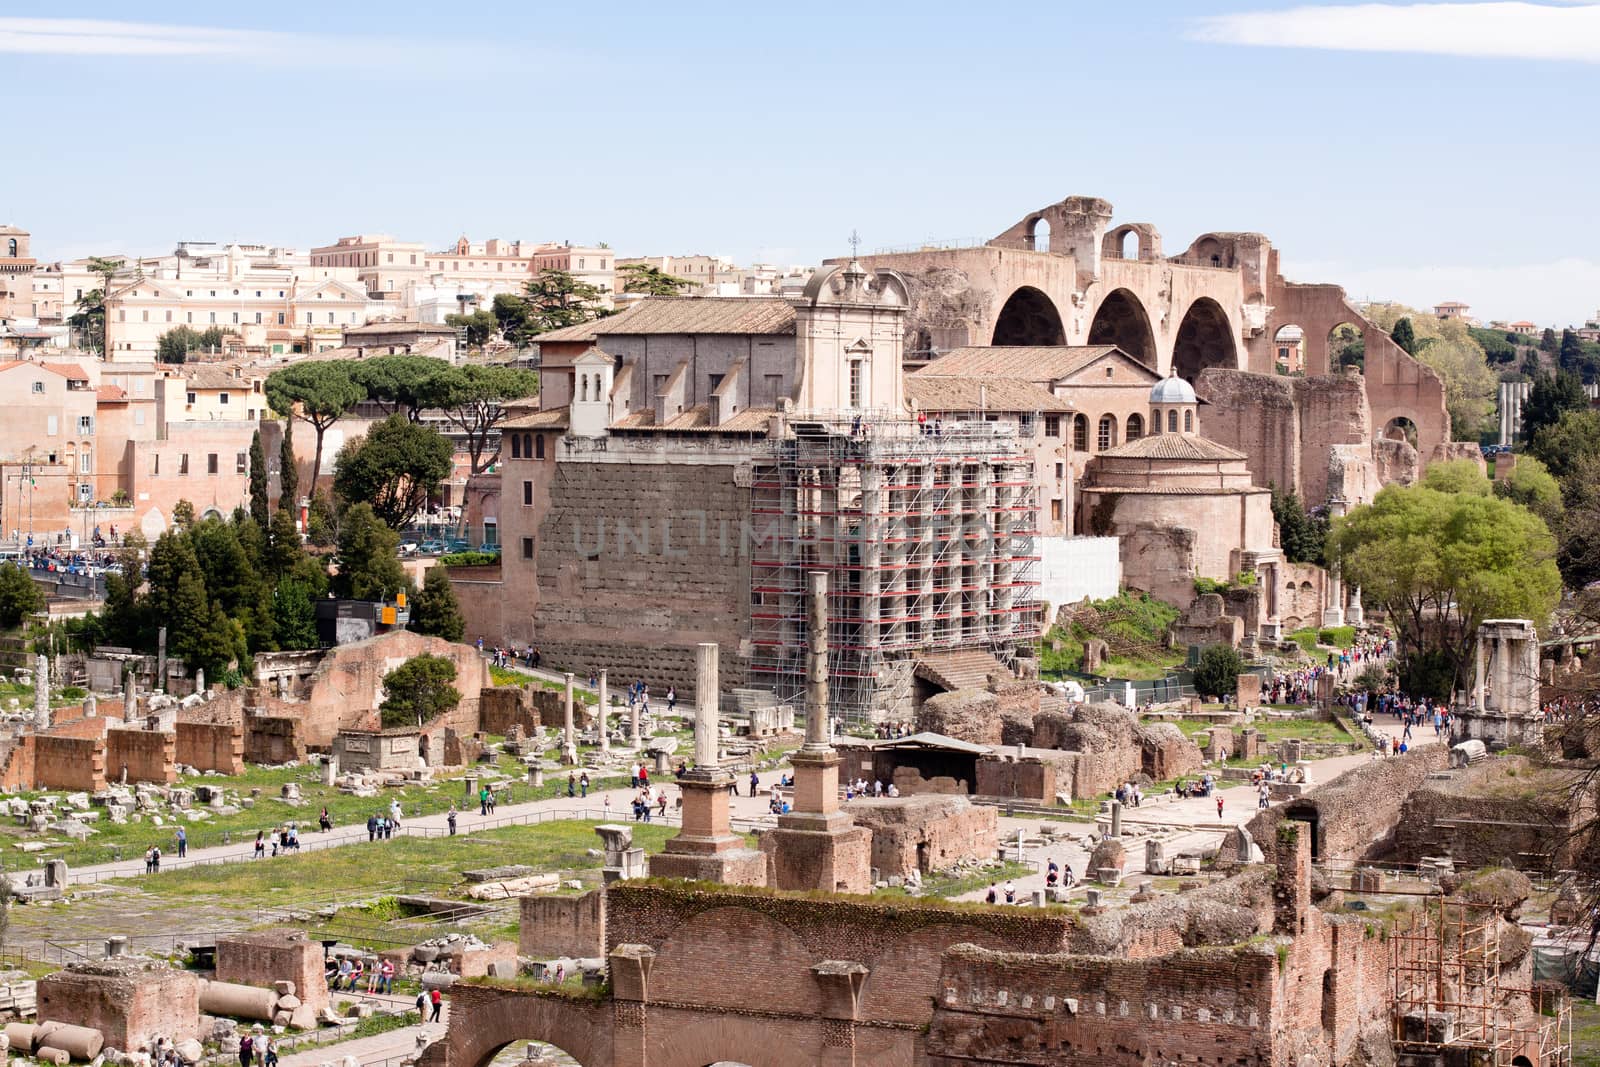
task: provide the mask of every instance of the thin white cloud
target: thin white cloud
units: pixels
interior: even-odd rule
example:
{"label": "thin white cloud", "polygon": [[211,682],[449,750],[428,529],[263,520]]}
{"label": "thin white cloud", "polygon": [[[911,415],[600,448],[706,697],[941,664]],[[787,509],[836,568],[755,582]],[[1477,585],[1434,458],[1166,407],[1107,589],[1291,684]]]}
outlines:
{"label": "thin white cloud", "polygon": [[1429,307],[1449,299],[1471,304],[1471,314],[1481,320],[1517,321],[1524,319],[1551,326],[1580,325],[1597,314],[1595,305],[1600,302],[1600,261],[1571,257],[1550,262],[1483,266],[1466,264],[1422,265],[1378,265],[1332,261],[1286,261],[1282,272],[1287,279],[1303,282],[1332,282],[1341,285],[1353,300],[1396,301],[1415,307]]}
{"label": "thin white cloud", "polygon": [[260,56],[291,51],[300,39],[295,34],[103,20],[0,17],[0,52],[52,55],[193,56]]}
{"label": "thin white cloud", "polygon": [[1279,11],[1244,12],[1203,17],[1193,21],[1189,36],[1202,42],[1267,47],[1406,53],[1600,62],[1600,4],[1570,1],[1554,3],[1513,2],[1314,5]]}

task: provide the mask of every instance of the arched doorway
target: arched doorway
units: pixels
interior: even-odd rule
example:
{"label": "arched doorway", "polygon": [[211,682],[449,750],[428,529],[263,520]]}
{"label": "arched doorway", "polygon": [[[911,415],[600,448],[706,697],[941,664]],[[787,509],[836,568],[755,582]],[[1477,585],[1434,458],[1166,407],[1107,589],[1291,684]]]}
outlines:
{"label": "arched doorway", "polygon": [[1050,225],[1048,221],[1040,217],[1033,220],[1028,229],[1027,240],[1027,247],[1033,250],[1046,252],[1050,251]]}
{"label": "arched doorway", "polygon": [[1126,422],[1125,441],[1130,442],[1138,440],[1144,436],[1144,420],[1142,415],[1135,413],[1128,416]]}
{"label": "arched doorway", "polygon": [[1051,300],[1041,291],[1030,286],[1024,286],[1015,291],[1005,303],[997,319],[991,343],[996,346],[1059,346],[1065,344],[1065,333],[1060,316]]}
{"label": "arched doorway", "polygon": [[1227,316],[1221,305],[1211,298],[1201,298],[1192,304],[1181,321],[1174,345],[1173,369],[1178,376],[1193,381],[1204,368],[1211,367],[1237,368],[1237,348]]}
{"label": "arched doorway", "polygon": [[1338,373],[1348,368],[1364,369],[1364,337],[1360,328],[1353,323],[1345,322],[1334,326],[1330,331],[1328,338],[1328,368],[1330,373]]}
{"label": "arched doorway", "polygon": [[1278,374],[1293,376],[1303,374],[1305,370],[1305,333],[1302,327],[1296,324],[1286,324],[1275,332],[1273,341],[1274,365]]}
{"label": "arched doorway", "polygon": [[1088,341],[1089,345],[1114,345],[1151,369],[1157,369],[1158,361],[1156,347],[1148,316],[1138,298],[1127,289],[1116,289],[1101,302],[1090,327]]}
{"label": "arched doorway", "polygon": [[1408,416],[1400,415],[1392,418],[1386,423],[1382,435],[1384,439],[1405,441],[1415,449],[1418,439],[1418,431],[1416,423]]}

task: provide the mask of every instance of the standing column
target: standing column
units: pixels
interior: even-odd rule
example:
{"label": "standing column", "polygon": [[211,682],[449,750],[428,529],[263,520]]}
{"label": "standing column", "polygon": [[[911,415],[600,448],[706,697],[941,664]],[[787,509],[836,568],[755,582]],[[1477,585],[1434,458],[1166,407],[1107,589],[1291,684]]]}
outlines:
{"label": "standing column", "polygon": [[714,642],[702,642],[697,645],[696,658],[697,675],[696,680],[695,761],[697,766],[709,769],[719,767],[718,744],[719,678],[719,646]]}
{"label": "standing column", "polygon": [[[1344,593],[1339,573],[1336,567],[1329,567],[1328,572],[1328,605],[1323,614],[1322,626],[1327,627],[1338,627],[1345,625],[1344,602]],[[1343,499],[1335,498],[1329,501],[1329,514],[1334,518],[1345,515],[1346,504]]]}
{"label": "standing column", "polygon": [[829,706],[828,651],[827,573],[823,571],[808,572],[808,604],[809,624],[807,670],[807,703],[804,747],[809,750],[829,748],[828,710]]}
{"label": "standing column", "polygon": [[1473,705],[1479,712],[1486,708],[1485,697],[1487,674],[1487,666],[1485,652],[1485,644],[1481,631],[1475,641]]}
{"label": "standing column", "polygon": [[639,702],[635,702],[630,705],[630,744],[635,749],[642,748],[641,725],[641,714]]}
{"label": "standing column", "polygon": [[1511,706],[1511,660],[1509,644],[1504,634],[1497,632],[1494,651],[1495,673],[1494,695],[1496,710],[1504,714],[1508,714]]}
{"label": "standing column", "polygon": [[123,686],[123,719],[128,722],[137,719],[136,675],[130,664],[125,666],[125,670]]}
{"label": "standing column", "polygon": [[600,670],[598,680],[598,712],[599,746],[602,752],[609,752],[610,746],[608,731],[608,682],[606,670]]}
{"label": "standing column", "polygon": [[562,754],[563,761],[576,764],[576,734],[574,720],[574,675],[568,671],[564,676],[564,728]]}
{"label": "standing column", "polygon": [[43,730],[50,728],[49,685],[49,664],[45,655],[36,655],[34,675],[35,698],[34,715],[36,729]]}

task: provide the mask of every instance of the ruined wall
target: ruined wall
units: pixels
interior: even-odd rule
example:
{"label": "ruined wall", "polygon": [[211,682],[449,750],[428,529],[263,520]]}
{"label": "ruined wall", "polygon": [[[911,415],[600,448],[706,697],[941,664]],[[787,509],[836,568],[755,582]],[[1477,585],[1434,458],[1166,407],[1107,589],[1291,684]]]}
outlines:
{"label": "ruined wall", "polygon": [[1327,606],[1327,571],[1314,564],[1296,564],[1285,561],[1277,564],[1280,586],[1278,603],[1280,623],[1285,634],[1299,628],[1310,626],[1320,627],[1323,609]]}
{"label": "ruined wall", "polygon": [[175,757],[178,763],[203,771],[214,770],[225,775],[236,775],[244,772],[244,729],[242,719],[230,722],[186,721],[181,712],[175,727],[176,742]]}
{"label": "ruined wall", "polygon": [[466,625],[463,640],[470,644],[481,638],[489,646],[504,644],[508,638],[503,612],[507,601],[505,588],[501,580],[501,562],[478,566],[446,568],[450,584],[459,604]]}
{"label": "ruined wall", "polygon": [[99,733],[77,736],[52,731],[35,735],[33,743],[33,788],[96,792],[105,788],[107,770],[105,741]]}
{"label": "ruined wall", "polygon": [[305,759],[307,748],[304,739],[302,723],[299,716],[290,711],[286,713],[272,714],[251,713],[244,718],[244,744],[246,760],[251,763],[278,764]]}
{"label": "ruined wall", "polygon": [[105,766],[108,776],[121,780],[125,769],[128,783],[143,782],[170,784],[176,780],[176,738],[174,732],[127,728],[113,728],[106,732]]}
{"label": "ruined wall", "polygon": [[329,1004],[329,993],[324,974],[324,955],[321,943],[300,930],[267,930],[218,936],[216,955],[216,981],[268,987],[278,980],[294,982],[296,997],[317,1012]]}
{"label": "ruined wall", "polygon": [[37,987],[38,1018],[101,1030],[107,1048],[131,1051],[148,1049],[158,1035],[180,1042],[199,1037],[199,978],[192,973],[129,959],[116,959],[77,964],[39,979]]}
{"label": "ruined wall", "polygon": [[1577,816],[1570,803],[1574,782],[1559,772],[1535,770],[1524,757],[1499,757],[1450,773],[1449,780],[1429,779],[1405,798],[1392,840],[1377,858],[1387,862],[1414,864],[1429,856],[1451,856],[1458,870],[1505,866],[1534,871],[1559,870],[1571,866],[1572,823]]}
{"label": "ruined wall", "polygon": [[982,796],[1020,799],[1032,802],[1053,803],[1058,790],[1057,761],[1034,758],[1011,758],[984,758],[979,760],[976,767],[976,793]]}
{"label": "ruined wall", "polygon": [[[1119,528],[1124,585],[1130,589],[1143,591],[1162,601],[1177,605],[1187,604],[1194,596],[1194,576],[1199,565],[1198,548],[1199,538],[1191,524],[1185,520],[1181,525],[1122,524]],[[1115,494],[1101,494],[1101,500],[1115,499]],[[1107,525],[1108,532],[1118,525]]]}
{"label": "ruined wall", "polygon": [[505,736],[513,725],[519,726],[525,734],[533,734],[540,725],[559,727],[563,721],[563,693],[530,685],[521,687],[500,686],[483,690],[480,695],[479,729],[488,734]]}
{"label": "ruined wall", "polygon": [[925,874],[949,869],[962,861],[989,857],[993,853],[997,834],[998,810],[992,806],[974,805],[964,797],[922,796],[893,798],[863,798],[851,802],[848,810],[857,825],[871,830],[871,867],[877,869],[880,878],[903,877],[915,870]]}
{"label": "ruined wall", "polygon": [[[561,461],[551,484],[548,512],[538,532],[537,603],[533,610],[533,644],[540,648],[545,666],[586,676],[593,670],[608,669],[614,679],[646,677],[659,692],[671,684],[681,692],[693,691],[695,645],[715,640],[722,648],[719,678],[724,692],[746,683],[747,662],[737,654],[749,619],[749,556],[740,528],[751,520],[748,468],[728,462],[686,462],[609,462]],[[507,569],[530,565],[514,557],[505,562]]]}
{"label": "ruined wall", "polygon": [[579,895],[530,895],[520,897],[519,952],[524,955],[539,957],[597,958],[605,954],[606,891],[593,890]]}
{"label": "ruined wall", "polygon": [[916,728],[918,732],[931,732],[975,744],[997,745],[1002,743],[1001,700],[996,694],[981,689],[963,689],[952,692],[940,693],[926,699],[916,713]]}

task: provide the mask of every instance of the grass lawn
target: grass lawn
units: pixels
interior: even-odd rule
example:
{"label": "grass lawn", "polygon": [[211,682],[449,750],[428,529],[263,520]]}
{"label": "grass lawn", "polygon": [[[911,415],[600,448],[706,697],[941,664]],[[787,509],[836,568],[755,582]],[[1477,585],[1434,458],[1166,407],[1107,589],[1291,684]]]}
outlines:
{"label": "grass lawn", "polygon": [[1575,998],[1571,1001],[1573,1053],[1573,1067],[1600,1067],[1600,1005],[1580,998]]}
{"label": "grass lawn", "polygon": [[[1336,723],[1313,718],[1298,718],[1285,720],[1258,719],[1250,725],[1258,731],[1263,742],[1270,743],[1292,739],[1309,741],[1339,743],[1358,740]],[[1214,724],[1201,720],[1185,720],[1176,722],[1184,734],[1190,736],[1210,729]],[[1237,731],[1243,728],[1235,726],[1228,728]]]}
{"label": "grass lawn", "polygon": [[[183,869],[112,883],[137,886],[144,894],[178,905],[199,901],[229,900],[276,908],[316,903],[347,895],[353,903],[360,898],[391,895],[409,881],[420,882],[412,890],[439,895],[465,870],[520,863],[544,872],[599,868],[601,859],[587,853],[600,845],[591,821],[563,820],[533,825],[508,827],[451,838],[398,838],[385,842],[356,844],[299,855]],[[653,853],[677,828],[643,823],[634,825],[634,844]]]}

